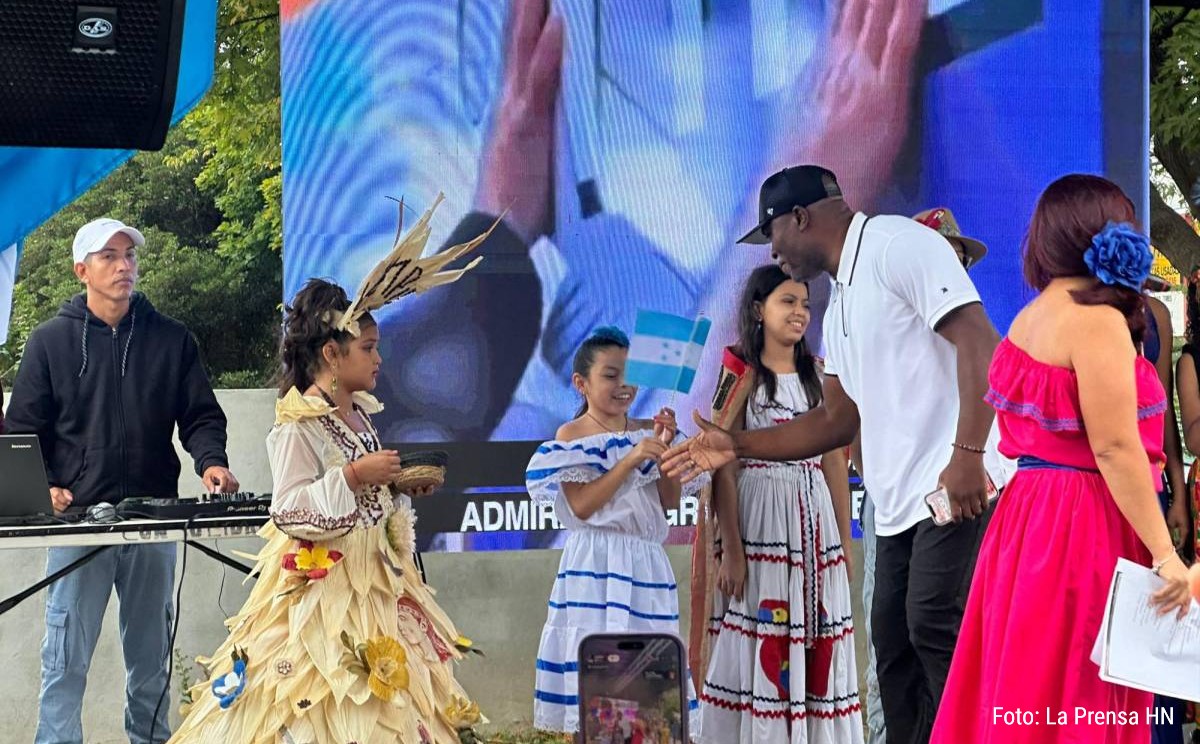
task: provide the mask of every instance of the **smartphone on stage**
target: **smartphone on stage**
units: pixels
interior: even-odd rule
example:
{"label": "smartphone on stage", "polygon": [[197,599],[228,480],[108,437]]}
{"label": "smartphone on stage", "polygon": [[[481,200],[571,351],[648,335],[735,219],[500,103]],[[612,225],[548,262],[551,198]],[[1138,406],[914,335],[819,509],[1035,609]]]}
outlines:
{"label": "smartphone on stage", "polygon": [[621,744],[633,740],[685,744],[689,742],[687,680],[684,647],[678,636],[656,633],[630,633],[626,634],[595,634],[584,637],[580,645],[578,670],[580,735],[577,741],[583,744]]}

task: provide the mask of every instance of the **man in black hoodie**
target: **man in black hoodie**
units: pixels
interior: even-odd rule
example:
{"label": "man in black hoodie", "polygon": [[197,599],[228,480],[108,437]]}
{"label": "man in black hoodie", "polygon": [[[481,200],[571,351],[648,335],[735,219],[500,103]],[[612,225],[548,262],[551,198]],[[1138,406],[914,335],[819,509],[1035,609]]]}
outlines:
{"label": "man in black hoodie", "polygon": [[[226,457],[226,419],[203,368],[195,339],[184,325],[157,312],[143,294],[133,292],[137,277],[137,248],[145,245],[142,233],[114,219],[99,219],[80,228],[73,243],[74,271],[87,290],[63,305],[56,317],[40,325],[29,337],[11,395],[6,426],[10,433],[34,433],[40,438],[55,510],[118,502],[129,496],[176,496],[181,465],[171,440],[175,427],[208,491],[230,492],[238,490]],[[127,676],[126,731],[132,744],[148,744],[152,725],[156,742],[168,737],[167,704],[157,705],[167,679],[176,548],[173,543],[113,546],[50,586],[46,606],[47,632],[42,647],[42,680],[36,744],[83,743],[81,712],[86,679],[110,593],[115,586],[120,603],[120,625]],[[92,548],[50,548],[48,573],[79,559]]]}

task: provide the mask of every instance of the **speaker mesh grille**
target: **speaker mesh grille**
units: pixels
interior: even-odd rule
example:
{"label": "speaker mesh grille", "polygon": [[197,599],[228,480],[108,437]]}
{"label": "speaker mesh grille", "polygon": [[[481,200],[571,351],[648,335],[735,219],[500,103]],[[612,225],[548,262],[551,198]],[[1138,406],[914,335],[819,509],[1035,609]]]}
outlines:
{"label": "speaker mesh grille", "polygon": [[[172,2],[161,0],[109,0],[118,11],[114,25],[115,47],[113,51],[81,50],[75,46],[78,3],[59,0],[0,0],[0,144],[118,147],[138,146],[153,129],[161,108],[171,25]],[[91,0],[87,5],[102,6],[106,0]]]}

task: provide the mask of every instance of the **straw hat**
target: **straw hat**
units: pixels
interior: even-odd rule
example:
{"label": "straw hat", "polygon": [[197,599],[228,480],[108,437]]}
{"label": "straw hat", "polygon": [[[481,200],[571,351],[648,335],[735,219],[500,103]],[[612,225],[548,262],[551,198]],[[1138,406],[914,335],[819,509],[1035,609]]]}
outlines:
{"label": "straw hat", "polygon": [[938,207],[921,212],[913,217],[914,220],[936,231],[944,237],[951,240],[956,240],[961,244],[964,255],[969,259],[968,265],[973,265],[982,260],[987,253],[987,246],[980,241],[963,235],[953,214],[948,208]]}

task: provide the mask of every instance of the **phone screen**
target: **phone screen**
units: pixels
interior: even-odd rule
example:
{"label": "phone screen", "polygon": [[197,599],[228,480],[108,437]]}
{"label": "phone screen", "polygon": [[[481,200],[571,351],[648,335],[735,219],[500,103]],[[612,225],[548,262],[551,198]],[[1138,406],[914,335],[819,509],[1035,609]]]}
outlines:
{"label": "phone screen", "polygon": [[584,638],[580,646],[579,680],[581,736],[582,744],[687,744],[688,739],[684,655],[682,642],[670,634],[597,634]]}

